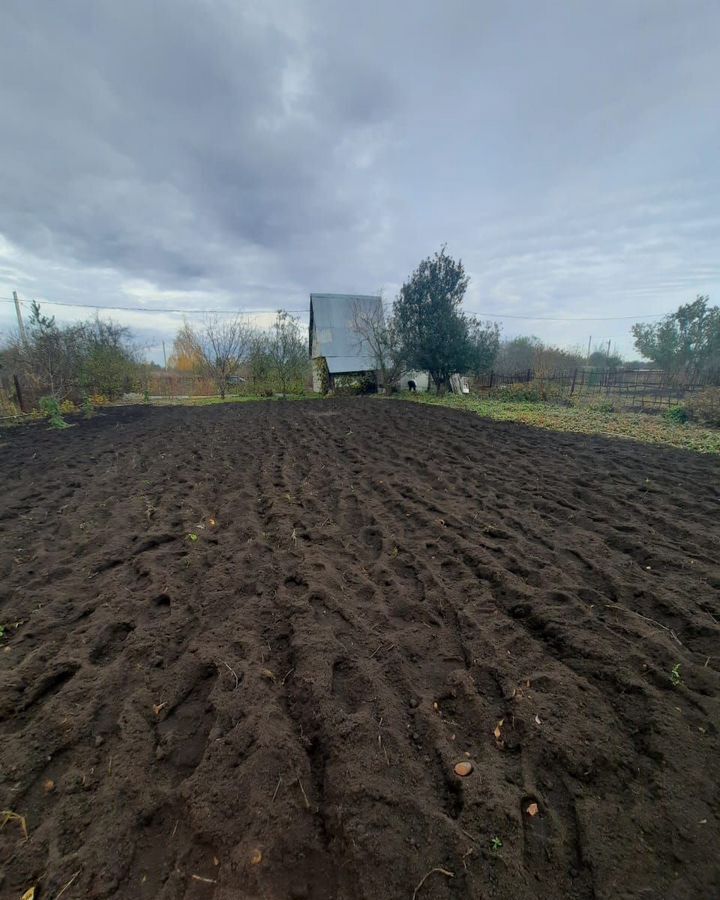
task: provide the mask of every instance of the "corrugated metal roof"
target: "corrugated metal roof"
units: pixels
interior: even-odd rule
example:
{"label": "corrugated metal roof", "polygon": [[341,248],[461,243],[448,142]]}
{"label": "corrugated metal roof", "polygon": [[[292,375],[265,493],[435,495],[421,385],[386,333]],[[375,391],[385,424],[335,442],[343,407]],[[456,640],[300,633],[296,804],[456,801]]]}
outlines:
{"label": "corrugated metal roof", "polygon": [[381,298],[377,296],[334,294],[310,294],[310,354],[312,358],[324,356],[328,364],[328,368],[331,373],[374,370],[375,365],[373,355],[354,330],[353,323],[356,312],[362,314],[383,315]]}
{"label": "corrugated metal roof", "polygon": [[374,359],[370,356],[335,356],[326,358],[329,373],[334,374],[364,372],[375,369]]}

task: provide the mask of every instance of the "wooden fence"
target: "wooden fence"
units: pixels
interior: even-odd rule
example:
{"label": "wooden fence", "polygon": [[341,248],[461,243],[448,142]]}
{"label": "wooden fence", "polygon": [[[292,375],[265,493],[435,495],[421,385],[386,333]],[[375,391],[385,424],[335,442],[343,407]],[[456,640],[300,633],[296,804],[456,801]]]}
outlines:
{"label": "wooden fence", "polygon": [[[529,369],[513,373],[489,372],[473,380],[473,390],[483,393],[493,392],[508,385],[535,382],[547,386],[551,396],[570,397],[591,400],[605,398],[621,407],[649,411],[661,409],[681,402],[691,394],[710,386],[720,386],[720,370],[701,375],[684,373],[672,374],[657,369],[598,369],[578,367],[574,369],[546,371]],[[176,399],[217,395],[217,388],[210,379],[187,373],[152,371],[135,390],[139,392],[147,391],[152,398]],[[9,416],[32,410],[39,398],[37,389],[26,378],[15,379],[11,373],[0,371],[0,416]],[[239,381],[229,387],[229,393],[248,393],[255,389],[250,383]]]}
{"label": "wooden fence", "polygon": [[[152,370],[129,387],[129,391],[115,400],[135,402],[144,397],[145,391],[151,399],[174,400],[190,397],[204,397],[217,396],[218,390],[212,379],[190,373],[182,373],[160,370]],[[40,396],[46,392],[30,378],[16,375],[3,371],[0,375],[0,417],[11,418],[23,413],[28,413],[38,406]],[[234,378],[228,386],[228,394],[247,393],[252,387],[242,379]]]}
{"label": "wooden fence", "polygon": [[554,387],[555,392],[574,397],[607,398],[625,406],[643,409],[669,406],[682,402],[689,394],[713,386],[720,386],[720,370],[707,373],[670,373],[655,369],[599,369],[578,367],[570,370],[556,370],[545,372],[530,369],[509,374],[489,372],[476,379],[473,384],[476,390],[487,392],[513,384],[526,384],[531,382]]}
{"label": "wooden fence", "polygon": [[[196,397],[208,397],[218,394],[216,385],[210,378],[190,373],[178,373],[170,371],[155,371],[148,375],[143,385],[151,397],[167,398]],[[237,385],[230,385],[230,392],[234,392]]]}

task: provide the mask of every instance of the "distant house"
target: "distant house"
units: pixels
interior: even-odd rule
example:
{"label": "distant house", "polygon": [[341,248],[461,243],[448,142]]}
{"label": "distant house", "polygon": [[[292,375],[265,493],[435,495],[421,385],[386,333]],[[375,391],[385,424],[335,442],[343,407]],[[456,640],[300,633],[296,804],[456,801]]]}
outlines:
{"label": "distant house", "polygon": [[[354,327],[357,316],[383,316],[382,300],[379,296],[315,293],[310,295],[309,345],[313,371],[313,389],[317,392],[364,379],[370,376],[375,380],[375,359],[369,347],[361,339]],[[328,383],[323,386],[323,371]]]}

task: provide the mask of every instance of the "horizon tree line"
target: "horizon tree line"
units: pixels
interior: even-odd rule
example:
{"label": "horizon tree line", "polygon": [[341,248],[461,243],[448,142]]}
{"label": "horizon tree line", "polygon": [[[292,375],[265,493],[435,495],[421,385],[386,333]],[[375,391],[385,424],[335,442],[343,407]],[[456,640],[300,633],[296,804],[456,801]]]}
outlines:
{"label": "horizon tree line", "polygon": [[[388,314],[354,310],[351,326],[372,356],[382,384],[392,391],[404,371],[427,370],[439,394],[447,390],[453,373],[478,376],[493,369],[510,374],[529,369],[543,371],[589,365],[595,368],[618,368],[623,358],[597,350],[589,355],[550,345],[531,335],[501,340],[499,324],[467,314],[461,306],[469,283],[462,261],[453,259],[444,247],[422,261],[402,286]],[[40,304],[33,301],[24,336],[12,335],[0,350],[0,368],[28,379],[37,397],[44,393],[61,400],[101,394],[111,399],[137,387],[154,364],[145,363],[129,329],[97,315],[83,322],[63,325],[42,312]],[[270,328],[255,328],[240,316],[209,315],[196,324],[185,321],[176,334],[168,364],[171,369],[204,375],[213,381],[221,398],[225,398],[232,383],[244,377],[255,390],[274,389],[283,394],[304,390],[310,369],[307,337],[298,319],[280,308]],[[695,301],[683,305],[654,324],[636,323],[631,328],[637,352],[667,373],[720,374],[720,308],[710,305],[709,296],[698,295]]]}

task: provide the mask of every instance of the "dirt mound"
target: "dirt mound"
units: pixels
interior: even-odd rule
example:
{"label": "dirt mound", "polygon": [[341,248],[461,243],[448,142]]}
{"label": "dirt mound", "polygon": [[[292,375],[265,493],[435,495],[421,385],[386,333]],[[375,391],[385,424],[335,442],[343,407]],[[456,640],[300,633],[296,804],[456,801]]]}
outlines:
{"label": "dirt mound", "polygon": [[[720,585],[718,534],[720,467],[715,459],[624,442],[537,431],[442,409],[371,400],[111,411],[61,434],[34,427],[3,433],[0,565],[2,807],[26,817],[28,840],[14,818],[0,832],[4,874],[0,895],[15,900],[35,884],[38,898],[86,898],[407,898],[556,898],[720,898],[718,793]],[[454,773],[462,761],[473,765],[469,776]]]}

